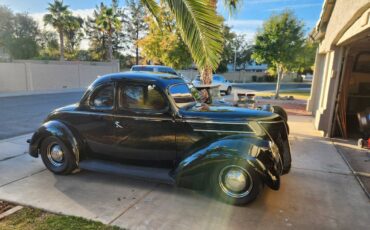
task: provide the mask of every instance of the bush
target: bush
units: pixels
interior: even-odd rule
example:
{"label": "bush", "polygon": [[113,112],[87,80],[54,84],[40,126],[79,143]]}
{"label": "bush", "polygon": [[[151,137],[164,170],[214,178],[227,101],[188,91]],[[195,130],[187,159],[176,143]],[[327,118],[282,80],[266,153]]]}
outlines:
{"label": "bush", "polygon": [[298,77],[294,78],[294,82],[303,82],[303,77],[301,76],[296,76]]}
{"label": "bush", "polygon": [[274,82],[275,81],[275,77],[269,75],[265,75],[264,77],[266,82]]}
{"label": "bush", "polygon": [[257,76],[253,75],[252,77],[252,81],[255,82],[257,81]]}

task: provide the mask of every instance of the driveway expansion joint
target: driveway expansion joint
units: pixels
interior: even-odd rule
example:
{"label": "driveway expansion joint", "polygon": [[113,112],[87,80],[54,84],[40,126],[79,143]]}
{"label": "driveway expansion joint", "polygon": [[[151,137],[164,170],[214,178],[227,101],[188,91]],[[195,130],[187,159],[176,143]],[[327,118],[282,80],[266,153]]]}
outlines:
{"label": "driveway expansion joint", "polygon": [[22,156],[28,153],[21,153],[23,154],[19,154],[11,156],[1,159],[0,158],[0,162],[8,160]]}
{"label": "driveway expansion joint", "polygon": [[2,185],[0,185],[0,188],[2,188],[13,183],[17,182],[30,177],[40,173],[46,170],[47,169],[43,169],[41,170],[36,172],[23,177],[17,179],[9,182]]}

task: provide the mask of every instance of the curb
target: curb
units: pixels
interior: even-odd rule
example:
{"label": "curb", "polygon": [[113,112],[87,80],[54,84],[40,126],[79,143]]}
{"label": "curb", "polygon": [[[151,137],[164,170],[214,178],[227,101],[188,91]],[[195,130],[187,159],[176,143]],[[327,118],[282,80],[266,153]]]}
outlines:
{"label": "curb", "polygon": [[75,89],[69,89],[53,90],[49,90],[31,91],[23,91],[4,93],[0,93],[0,98],[8,97],[27,96],[36,95],[55,94],[71,93],[78,92],[83,92],[87,89],[85,88],[79,88]]}
{"label": "curb", "polygon": [[3,139],[0,139],[0,143],[5,142],[9,142],[13,143],[13,141],[24,137],[25,136],[32,136],[33,134],[33,132],[29,132],[31,133],[27,133],[16,136]]}

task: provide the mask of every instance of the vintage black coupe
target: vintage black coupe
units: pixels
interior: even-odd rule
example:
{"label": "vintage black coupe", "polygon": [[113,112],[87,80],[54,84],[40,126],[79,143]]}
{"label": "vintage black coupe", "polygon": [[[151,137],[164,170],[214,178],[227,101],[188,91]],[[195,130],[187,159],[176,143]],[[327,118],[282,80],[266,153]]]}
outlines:
{"label": "vintage black coupe", "polygon": [[30,145],[30,155],[36,158],[40,155],[47,168],[55,174],[68,174],[79,168],[84,169],[115,173],[165,182],[185,187],[198,188],[209,188],[218,197],[227,202],[235,204],[245,204],[256,198],[265,184],[273,189],[278,190],[280,186],[280,176],[289,172],[291,165],[291,156],[288,138],[287,123],[277,114],[265,111],[225,106],[216,106],[196,103],[185,81],[175,75],[138,72],[128,72],[108,75],[98,78],[88,89],[79,103],[57,109],[50,114],[29,141]]}

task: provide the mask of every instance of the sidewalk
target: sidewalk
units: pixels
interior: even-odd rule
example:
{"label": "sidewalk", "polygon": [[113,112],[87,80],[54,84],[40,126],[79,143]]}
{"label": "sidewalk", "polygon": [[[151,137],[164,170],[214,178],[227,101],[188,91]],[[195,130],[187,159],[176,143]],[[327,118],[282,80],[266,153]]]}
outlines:
{"label": "sidewalk", "polygon": [[282,177],[281,189],[277,191],[270,190],[266,187],[259,198],[253,203],[244,207],[230,206],[207,197],[202,193],[185,189],[177,188],[166,185],[85,171],[69,176],[55,176],[45,169],[39,158],[35,159],[23,153],[27,147],[25,141],[28,135],[0,141],[0,200],[8,201],[32,206],[54,212],[85,217],[126,228],[133,229],[245,229],[246,227],[256,229],[367,229],[370,224],[370,204],[368,199],[358,183],[330,140],[320,137],[320,133],[314,130],[311,117],[299,116],[289,116],[291,132],[290,138],[293,156],[293,165],[291,173]]}

